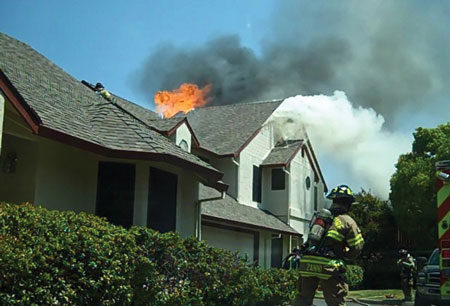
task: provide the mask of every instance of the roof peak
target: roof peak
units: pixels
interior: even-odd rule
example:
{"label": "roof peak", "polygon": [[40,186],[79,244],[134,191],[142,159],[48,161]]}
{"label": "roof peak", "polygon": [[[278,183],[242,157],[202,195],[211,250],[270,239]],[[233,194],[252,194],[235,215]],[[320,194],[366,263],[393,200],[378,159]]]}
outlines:
{"label": "roof peak", "polygon": [[281,102],[285,100],[283,99],[275,99],[271,100],[267,100],[255,101],[238,103],[219,105],[208,105],[198,108],[194,109],[194,111],[197,110],[211,108],[230,107],[240,106],[245,105],[251,105],[268,103],[272,103]]}

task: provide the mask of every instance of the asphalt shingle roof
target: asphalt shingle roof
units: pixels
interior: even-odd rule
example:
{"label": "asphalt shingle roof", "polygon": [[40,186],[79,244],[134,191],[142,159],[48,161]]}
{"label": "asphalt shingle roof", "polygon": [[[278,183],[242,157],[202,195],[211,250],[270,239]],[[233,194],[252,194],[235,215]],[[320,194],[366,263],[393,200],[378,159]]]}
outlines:
{"label": "asphalt shingle roof", "polygon": [[232,155],[238,152],[258,129],[260,129],[263,124],[268,118],[283,101],[278,99],[277,101],[257,102],[236,104],[230,105],[205,107],[193,110],[186,115],[191,126],[200,144],[200,147],[220,155]]}
{"label": "asphalt shingle roof", "polygon": [[261,165],[262,166],[268,166],[275,165],[284,166],[288,165],[294,156],[298,151],[303,144],[303,140],[297,140],[274,147],[269,154],[265,159]]}
{"label": "asphalt shingle roof", "polygon": [[39,119],[40,125],[113,150],[145,152],[168,155],[206,169],[221,176],[220,172],[194,155],[184,151],[169,140],[115,105],[114,102],[126,110],[140,110],[144,119],[149,120],[160,120],[157,114],[114,95],[112,104],[70,75],[29,46],[0,32],[0,70]]}
{"label": "asphalt shingle roof", "polygon": [[[209,216],[214,218],[223,219],[224,222],[230,221],[250,226],[268,230],[296,235],[302,235],[275,216],[267,212],[260,209],[238,203],[236,200],[228,195],[225,195],[225,198],[211,201],[202,202],[202,211],[201,209],[202,216]],[[207,187],[201,185],[200,192],[200,199],[218,197],[219,193],[211,188]]]}

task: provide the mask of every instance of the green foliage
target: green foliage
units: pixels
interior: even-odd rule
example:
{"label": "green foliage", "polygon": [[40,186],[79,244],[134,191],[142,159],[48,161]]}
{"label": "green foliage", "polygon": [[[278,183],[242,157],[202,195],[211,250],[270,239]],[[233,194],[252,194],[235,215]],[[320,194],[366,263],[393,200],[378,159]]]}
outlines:
{"label": "green foliage", "polygon": [[390,199],[392,203],[395,217],[400,230],[405,233],[411,242],[410,247],[432,249],[436,244],[436,209],[435,162],[441,160],[450,159],[450,122],[432,129],[422,128],[418,128],[414,134],[413,152],[401,155],[396,165],[396,171],[391,179],[391,190]]}
{"label": "green foliage", "polygon": [[350,289],[352,290],[354,289],[358,289],[362,283],[363,282],[364,272],[363,268],[357,265],[347,265],[346,268],[345,277]]}
{"label": "green foliage", "polygon": [[0,305],[46,305],[65,304],[88,305],[126,305],[132,302],[132,289],[130,283],[133,276],[136,261],[133,255],[137,249],[133,237],[125,229],[112,225],[104,220],[84,213],[62,212],[49,210],[29,204],[15,205],[0,203]]}
{"label": "green foliage", "polygon": [[149,270],[154,273],[148,273],[146,269],[138,269],[137,277],[138,281],[135,285],[135,299],[136,305],[148,305],[148,301],[153,301],[152,305],[254,305],[274,300],[288,303],[295,293],[295,282],[298,276],[290,271],[275,269],[265,271],[258,268],[252,268],[242,259],[230,252],[210,247],[203,241],[199,241],[193,238],[183,239],[176,233],[171,232],[162,234],[147,228],[133,227],[131,230],[135,236],[140,250],[140,256],[149,259]]}
{"label": "green foliage", "polygon": [[264,270],[251,267],[236,254],[211,247],[193,238],[183,239],[176,233],[160,233],[147,228],[133,227],[129,230],[112,225],[103,219],[83,213],[52,211],[29,204],[15,205],[0,203],[0,305],[42,305],[61,304],[86,305],[270,305],[287,303],[294,298],[298,272],[279,269]]}
{"label": "green foliage", "polygon": [[364,253],[367,253],[382,250],[386,250],[396,248],[397,229],[393,212],[387,201],[383,201],[374,195],[362,189],[359,193],[355,194],[355,200],[360,203],[357,205],[353,205],[349,214],[354,218],[361,230],[365,242],[364,249]]}

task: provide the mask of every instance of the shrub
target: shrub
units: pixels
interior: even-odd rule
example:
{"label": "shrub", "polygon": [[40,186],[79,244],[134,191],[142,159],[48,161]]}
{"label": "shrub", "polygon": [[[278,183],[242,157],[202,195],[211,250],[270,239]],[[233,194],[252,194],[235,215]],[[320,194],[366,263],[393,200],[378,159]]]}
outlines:
{"label": "shrub", "polygon": [[357,265],[347,265],[346,268],[345,277],[349,286],[350,289],[358,289],[361,285],[363,281],[364,273],[364,272],[363,268]]}
{"label": "shrub", "polygon": [[[137,305],[147,305],[149,300],[154,305],[260,305],[264,304],[273,305],[274,301],[281,303],[290,301],[295,293],[294,289],[297,276],[294,272],[277,269],[265,270],[248,266],[244,259],[240,259],[236,254],[223,250],[210,247],[203,241],[199,241],[193,238],[183,239],[176,233],[171,232],[162,234],[147,228],[133,227],[131,230],[135,236],[141,256],[149,260],[142,268],[138,268],[135,286],[135,301]],[[149,265],[151,271],[155,265],[158,269],[151,274],[146,271],[145,265]]]}
{"label": "shrub", "polygon": [[134,274],[136,245],[132,235],[122,228],[113,225],[100,218],[84,213],[62,212],[49,210],[29,204],[15,205],[0,203],[0,305],[49,305],[53,304],[104,305],[126,305],[132,302],[132,289],[130,282]]}
{"label": "shrub", "polygon": [[248,266],[247,262],[231,252],[210,247],[204,242],[193,238],[183,239],[177,234],[172,232],[162,234],[147,228],[133,227],[129,230],[110,224],[104,219],[83,213],[53,211],[29,204],[16,205],[0,203],[0,305],[40,305],[61,304],[86,305],[271,305],[288,303],[295,294],[295,284],[298,278],[298,272],[278,269],[264,270]]}

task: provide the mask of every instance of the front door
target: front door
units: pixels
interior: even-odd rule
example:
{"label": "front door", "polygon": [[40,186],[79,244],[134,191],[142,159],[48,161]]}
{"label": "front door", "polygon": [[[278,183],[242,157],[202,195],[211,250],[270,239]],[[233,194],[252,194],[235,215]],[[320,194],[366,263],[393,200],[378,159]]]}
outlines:
{"label": "front door", "polygon": [[161,232],[176,231],[176,216],[177,194],[177,175],[155,168],[151,167],[150,170],[148,205],[147,226]]}
{"label": "front door", "polygon": [[133,213],[135,186],[135,165],[133,164],[116,163],[108,162],[99,162],[97,191],[96,210],[96,215],[107,218],[109,222],[126,227],[130,227],[133,223]]}
{"label": "front door", "polygon": [[271,267],[281,268],[282,264],[282,237],[278,235],[272,235],[272,239],[271,256]]}

